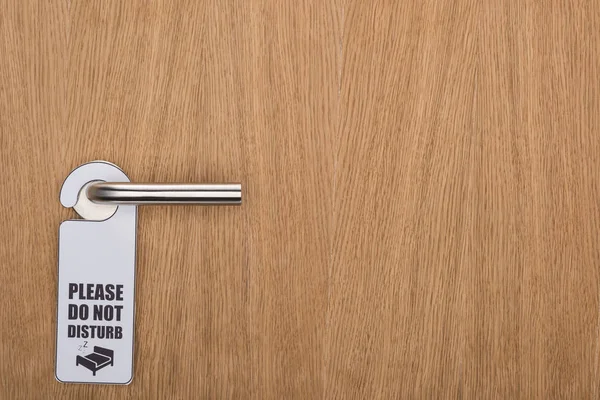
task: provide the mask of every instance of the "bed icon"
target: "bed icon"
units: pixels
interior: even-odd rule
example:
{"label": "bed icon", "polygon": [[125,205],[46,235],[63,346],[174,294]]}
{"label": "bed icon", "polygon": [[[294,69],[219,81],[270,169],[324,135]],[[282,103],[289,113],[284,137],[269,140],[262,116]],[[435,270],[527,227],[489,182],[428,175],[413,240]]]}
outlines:
{"label": "bed icon", "polygon": [[76,355],[76,366],[80,365],[88,369],[93,372],[93,376],[96,376],[96,372],[101,369],[107,366],[114,366],[114,351],[109,349],[104,348],[97,346],[93,346],[93,353],[88,354],[84,356]]}

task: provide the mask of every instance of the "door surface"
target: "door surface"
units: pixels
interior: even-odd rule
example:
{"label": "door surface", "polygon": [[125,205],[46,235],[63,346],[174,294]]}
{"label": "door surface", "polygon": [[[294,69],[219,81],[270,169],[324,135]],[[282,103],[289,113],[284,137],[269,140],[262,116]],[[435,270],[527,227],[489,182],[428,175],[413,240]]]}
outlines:
{"label": "door surface", "polygon": [[[0,0],[0,161],[2,165],[0,267],[0,399],[238,398],[243,399],[397,398],[599,398],[600,314],[600,3],[591,1],[456,0],[202,1],[44,1]],[[54,381],[58,225],[76,215],[57,201],[61,183],[75,166],[100,158],[120,165],[134,182],[242,182],[242,207],[139,207],[134,381],[128,386],[67,385]]]}

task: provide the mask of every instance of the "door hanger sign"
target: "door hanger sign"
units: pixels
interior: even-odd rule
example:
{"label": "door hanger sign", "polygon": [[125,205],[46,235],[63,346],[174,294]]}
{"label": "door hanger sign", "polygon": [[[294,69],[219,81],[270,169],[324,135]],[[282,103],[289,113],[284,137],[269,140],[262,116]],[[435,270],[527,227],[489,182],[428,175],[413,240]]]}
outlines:
{"label": "door hanger sign", "polygon": [[60,194],[60,201],[63,206],[74,209],[83,219],[62,221],[59,230],[57,330],[56,335],[56,363],[55,376],[58,381],[68,383],[129,384],[133,378],[134,311],[137,204],[162,204],[240,205],[242,200],[241,183],[209,184],[133,184],[123,171],[114,164],[104,161],[95,161],[82,165],[71,172],[64,182]]}
{"label": "door hanger sign", "polygon": [[123,171],[113,164],[103,161],[96,161],[77,167],[64,181],[60,194],[60,201],[64,207],[73,207],[84,219],[62,221],[59,230],[58,296],[55,376],[57,380],[64,383],[129,384],[133,378],[134,311],[137,209],[136,205],[100,205],[90,202],[85,195],[79,195],[87,184],[100,181],[113,182],[130,182]]}

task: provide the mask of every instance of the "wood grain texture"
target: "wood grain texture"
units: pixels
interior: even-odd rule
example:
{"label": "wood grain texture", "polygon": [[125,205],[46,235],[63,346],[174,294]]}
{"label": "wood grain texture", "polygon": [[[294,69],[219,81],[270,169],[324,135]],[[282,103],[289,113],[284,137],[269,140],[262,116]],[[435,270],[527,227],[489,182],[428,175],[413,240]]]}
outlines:
{"label": "wood grain texture", "polygon": [[598,398],[599,290],[600,253],[597,239],[600,228],[598,193],[599,151],[598,119],[600,87],[597,80],[600,38],[598,29],[600,5],[580,1],[539,3],[502,1],[483,8],[480,20],[474,125],[478,140],[472,151],[474,161],[473,192],[469,207],[472,216],[471,249],[465,284],[467,304],[466,313],[465,395],[510,398]]}
{"label": "wood grain texture", "polygon": [[[237,398],[598,398],[600,394],[600,184],[600,3],[583,1],[407,1],[309,0],[72,2],[0,0],[0,161],[6,176],[0,196],[0,271],[3,277],[0,313],[0,399]],[[238,208],[142,207],[139,212],[134,382],[128,386],[64,385],[54,381],[57,224],[75,214],[58,203],[60,184],[74,167],[93,159],[111,160],[138,182],[192,182],[241,181],[244,187],[244,205]]]}
{"label": "wood grain texture", "polygon": [[384,2],[375,6],[362,1],[349,2],[345,11],[338,152],[334,194],[341,200],[334,214],[335,225],[330,287],[331,298],[328,335],[327,394],[333,398],[443,398],[460,392],[463,349],[464,269],[467,264],[468,217],[467,213],[471,168],[470,151],[473,139],[473,112],[476,51],[477,2],[444,3],[435,0],[415,2]]}

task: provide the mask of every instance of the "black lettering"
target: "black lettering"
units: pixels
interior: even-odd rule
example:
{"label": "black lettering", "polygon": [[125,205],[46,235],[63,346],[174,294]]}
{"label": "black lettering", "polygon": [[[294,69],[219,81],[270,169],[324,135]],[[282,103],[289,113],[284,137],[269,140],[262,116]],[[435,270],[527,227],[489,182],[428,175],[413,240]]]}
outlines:
{"label": "black lettering", "polygon": [[112,284],[107,284],[105,289],[106,293],[105,299],[109,301],[115,300],[113,299],[115,298],[114,285]]}
{"label": "black lettering", "polygon": [[[88,339],[86,338],[97,339],[123,339],[123,328],[120,326],[87,325],[68,325],[67,334],[69,338],[81,338]],[[80,348],[87,348],[87,346],[80,346]]]}
{"label": "black lettering", "polygon": [[68,318],[69,320],[73,320],[77,319],[78,314],[77,309],[78,311],[77,306],[76,304],[69,304],[68,307]]}
{"label": "black lettering", "polygon": [[77,298],[80,300],[92,300],[123,301],[123,285],[108,284],[78,283],[69,283],[68,286],[69,299]]}
{"label": "black lettering", "polygon": [[98,321],[102,321],[102,305],[94,305],[93,318],[93,319]]}
{"label": "black lettering", "polygon": [[69,299],[73,299],[73,295],[78,291],[78,287],[77,284],[73,283],[69,283]]}
{"label": "black lettering", "polygon": [[116,321],[121,321],[121,312],[123,308],[123,306],[121,305],[116,305],[118,306],[114,306],[114,307],[116,311]]}
{"label": "black lettering", "polygon": [[89,308],[87,304],[83,304],[79,306],[79,319],[83,320],[87,320],[89,316]]}
{"label": "black lettering", "polygon": [[112,306],[108,305],[107,305],[105,306],[104,307],[104,319],[107,321],[112,321],[114,316],[114,310]]}
{"label": "black lettering", "polygon": [[116,300],[119,301],[123,301],[123,285],[116,285]]}
{"label": "black lettering", "polygon": [[112,321],[115,317],[115,310],[116,308],[117,320],[120,321],[121,317],[121,312],[124,306],[100,305],[94,305],[93,319],[99,321]]}
{"label": "black lettering", "polygon": [[104,300],[104,286],[102,285],[96,285],[95,301],[96,300]]}
{"label": "black lettering", "polygon": [[86,289],[86,299],[94,299],[94,284],[87,284]]}

